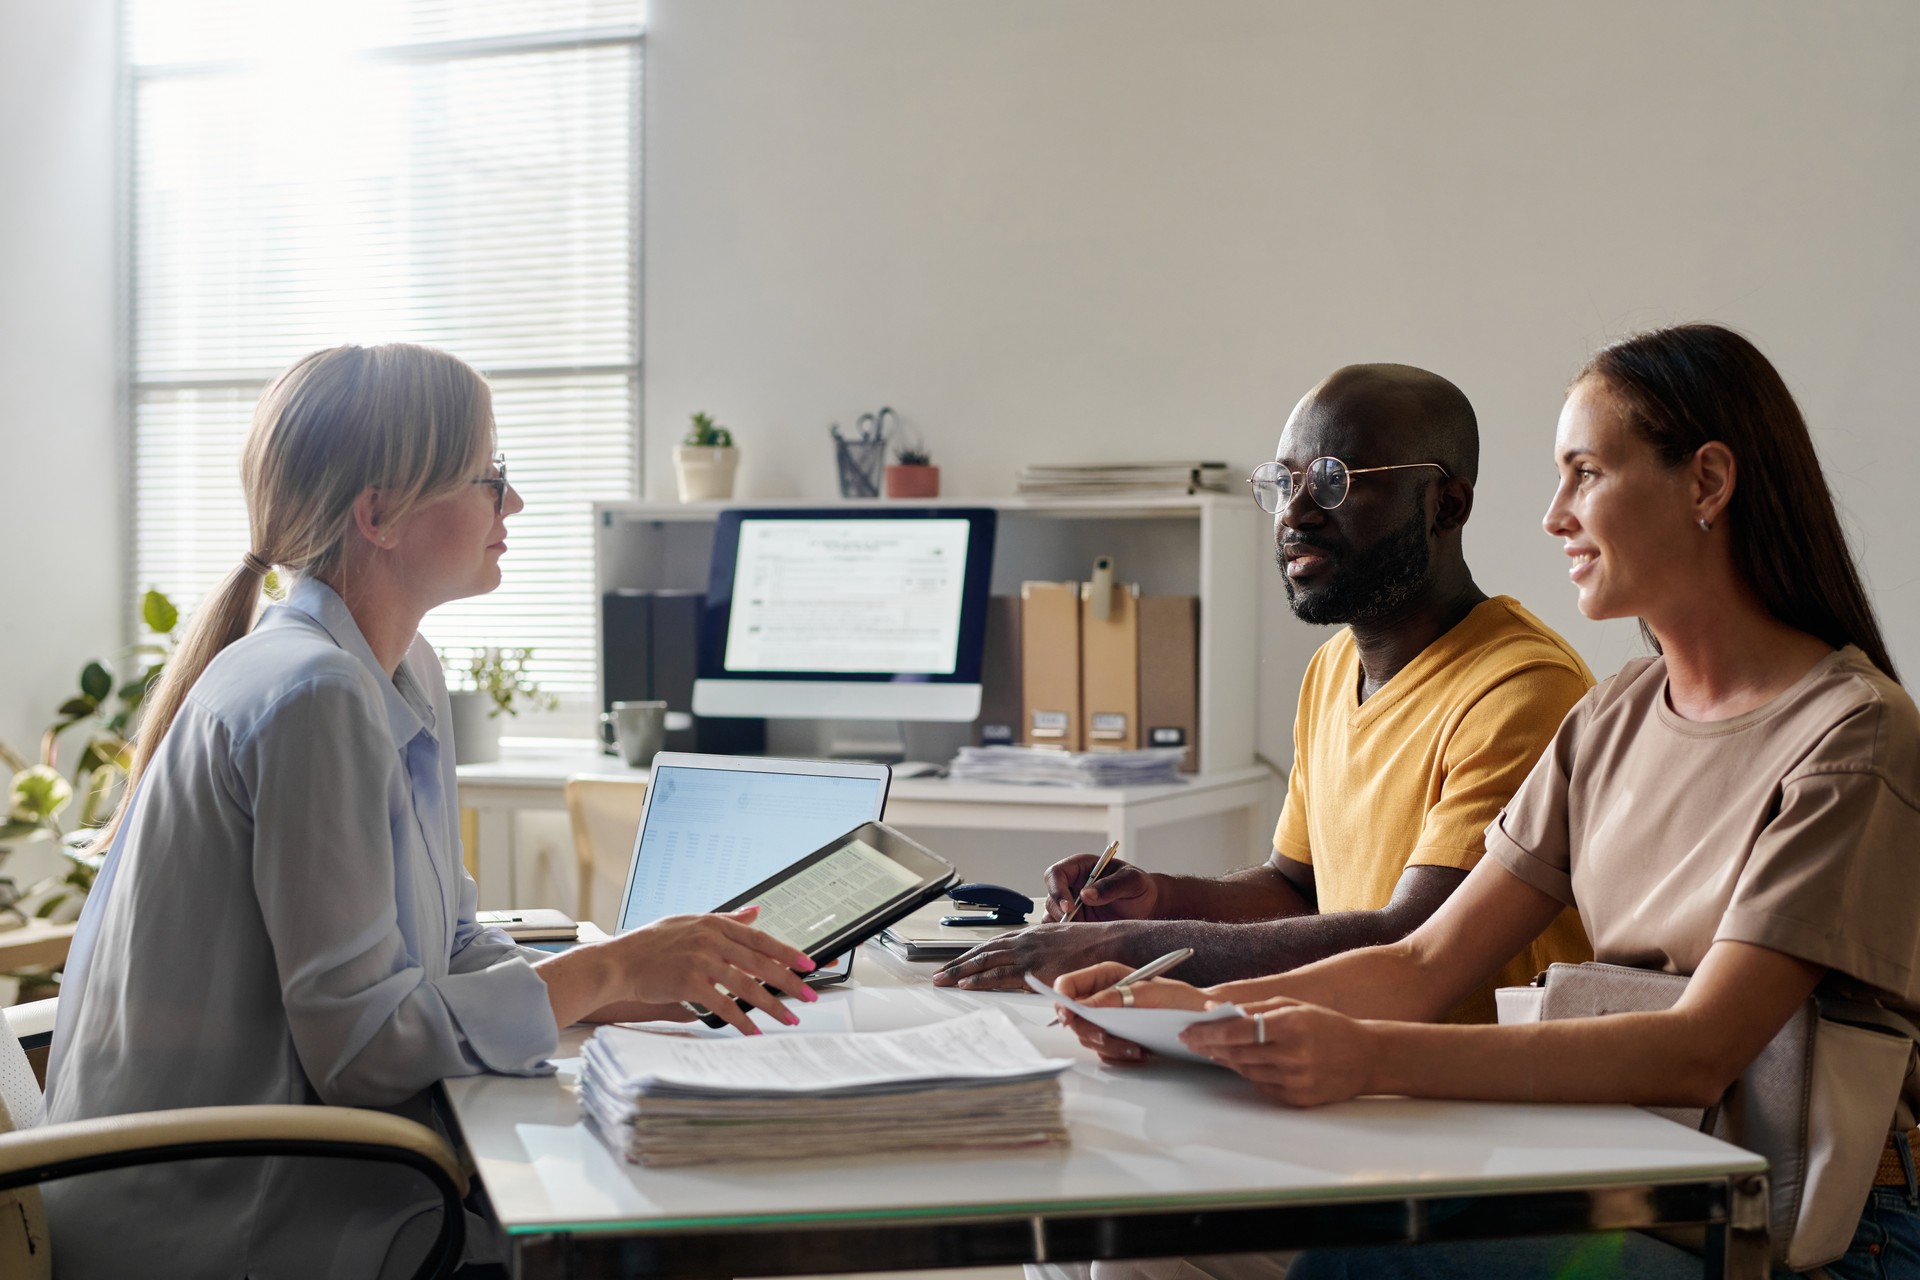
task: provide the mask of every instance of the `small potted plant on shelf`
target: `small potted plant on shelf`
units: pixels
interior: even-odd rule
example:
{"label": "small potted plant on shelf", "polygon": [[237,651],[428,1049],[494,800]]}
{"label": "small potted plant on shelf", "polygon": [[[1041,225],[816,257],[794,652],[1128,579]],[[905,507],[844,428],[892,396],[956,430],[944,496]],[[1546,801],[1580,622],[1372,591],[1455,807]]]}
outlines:
{"label": "small potted plant on shelf", "polygon": [[680,501],[723,500],[731,498],[739,454],[729,429],[716,423],[708,413],[697,412],[692,415],[689,430],[674,454]]}
{"label": "small potted plant on shelf", "polygon": [[898,447],[895,451],[895,461],[885,467],[885,491],[888,498],[921,499],[938,497],[939,491],[939,468],[931,463],[930,452],[922,445],[917,443]]}
{"label": "small potted plant on shelf", "polygon": [[523,707],[551,711],[560,704],[557,696],[542,693],[526,670],[533,651],[529,648],[478,647],[466,652],[466,657],[456,657],[454,651],[441,650],[442,665],[449,675],[449,695],[456,762],[460,764],[483,763],[499,759],[501,716],[517,716]]}

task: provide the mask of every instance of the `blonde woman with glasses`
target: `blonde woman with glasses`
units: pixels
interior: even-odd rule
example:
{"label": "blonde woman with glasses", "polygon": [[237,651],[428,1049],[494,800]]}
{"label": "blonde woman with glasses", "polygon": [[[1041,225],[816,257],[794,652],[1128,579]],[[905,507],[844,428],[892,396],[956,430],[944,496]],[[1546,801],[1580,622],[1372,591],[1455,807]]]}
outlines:
{"label": "blonde woman with glasses", "polygon": [[[544,1073],[560,1027],[585,1019],[682,1017],[681,1000],[705,1001],[747,1032],[752,1024],[715,987],[742,993],[777,1019],[796,1020],[765,984],[804,1001],[806,957],[750,927],[751,913],[679,917],[559,955],[525,951],[475,921],[476,889],[461,856],[447,694],[435,655],[417,631],[428,610],[498,586],[509,518],[524,507],[496,453],[489,387],[465,363],[427,347],[330,348],[299,361],[260,400],[242,460],[252,548],[198,611],[146,710],[127,799],[105,837],[109,855],[81,919],[62,992],[46,1094],[48,1119],[62,1121],[165,1108],[264,1102],[374,1106],[432,1123],[426,1090],[443,1076]],[[411,1273],[438,1227],[437,1212],[409,1173],[350,1161],[213,1160],[66,1179],[46,1189],[63,1274],[74,1276],[368,1276]],[[292,579],[287,598],[255,620],[263,575],[276,565]]]}

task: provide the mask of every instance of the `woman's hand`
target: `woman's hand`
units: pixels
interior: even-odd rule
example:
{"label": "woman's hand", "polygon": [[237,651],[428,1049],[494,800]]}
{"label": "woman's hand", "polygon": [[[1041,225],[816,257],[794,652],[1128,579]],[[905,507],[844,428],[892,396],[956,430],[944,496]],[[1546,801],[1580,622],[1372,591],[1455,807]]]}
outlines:
{"label": "woman's hand", "polygon": [[815,966],[804,954],[750,926],[759,908],[749,907],[730,913],[667,917],[604,942],[576,948],[535,966],[548,983],[559,1025],[590,1017],[677,1017],[683,1001],[702,1005],[747,1035],[760,1033],[733,995],[786,1024],[793,1025],[799,1020],[768,986],[804,1002],[816,1001],[817,994],[805,985],[802,974]]}
{"label": "woman's hand", "polygon": [[[1068,998],[1092,1007],[1127,1007],[1121,996],[1113,987],[1131,968],[1116,962],[1105,962],[1066,974],[1055,982],[1055,991]],[[1138,1044],[1105,1031],[1063,1007],[1059,1010],[1063,1023],[1079,1038],[1082,1044],[1110,1064],[1132,1064],[1144,1060],[1149,1052]],[[1203,990],[1169,979],[1154,979],[1130,985],[1132,1007],[1205,1009],[1209,1003]]]}
{"label": "woman's hand", "polygon": [[1183,1031],[1181,1039],[1189,1048],[1248,1078],[1266,1096],[1291,1106],[1308,1107],[1344,1100],[1368,1092],[1368,1073],[1379,1052],[1371,1025],[1321,1007],[1280,998],[1248,1007],[1248,1017],[1195,1024]]}

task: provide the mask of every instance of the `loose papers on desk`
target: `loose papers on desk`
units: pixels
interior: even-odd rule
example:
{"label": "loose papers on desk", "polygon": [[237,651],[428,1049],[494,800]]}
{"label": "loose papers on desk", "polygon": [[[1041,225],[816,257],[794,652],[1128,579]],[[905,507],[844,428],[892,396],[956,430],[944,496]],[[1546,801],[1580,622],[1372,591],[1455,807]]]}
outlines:
{"label": "loose papers on desk", "polygon": [[777,1159],[870,1153],[899,1148],[907,1133],[915,1150],[1065,1144],[1060,1075],[1071,1063],[1042,1056],[999,1010],[983,1009],[939,1023],[894,1031],[703,1038],[618,1027],[597,1029],[584,1048],[578,1101],[585,1116],[608,1144],[636,1164],[668,1166],[746,1159]]}
{"label": "loose papers on desk", "polygon": [[1182,746],[1119,751],[1073,752],[1012,746],[962,747],[949,767],[949,779],[963,781],[1087,787],[1112,787],[1158,785],[1183,782],[1178,770],[1187,750]]}
{"label": "loose papers on desk", "polygon": [[1179,1039],[1180,1033],[1195,1023],[1217,1021],[1247,1016],[1237,1005],[1225,1004],[1203,1011],[1161,1008],[1088,1006],[1065,997],[1029,972],[1025,979],[1028,987],[1107,1032],[1131,1041],[1159,1054],[1212,1065],[1212,1061],[1188,1049]]}

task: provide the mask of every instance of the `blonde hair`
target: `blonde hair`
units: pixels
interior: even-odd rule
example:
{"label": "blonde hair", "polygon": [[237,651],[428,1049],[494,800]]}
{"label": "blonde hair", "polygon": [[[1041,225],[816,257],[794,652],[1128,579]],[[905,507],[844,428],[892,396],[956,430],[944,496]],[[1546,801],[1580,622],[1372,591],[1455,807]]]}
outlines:
{"label": "blonde hair", "polygon": [[95,846],[109,842],[126,813],[135,785],[159,747],[192,686],[219,653],[251,630],[259,607],[261,580],[271,565],[324,578],[339,566],[358,496],[370,487],[383,493],[383,519],[391,521],[466,484],[484,464],[493,445],[490,388],[474,369],[445,352],[409,343],[371,347],[341,346],[308,354],[274,381],[256,407],[241,463],[252,545],[242,561],[202,603],[146,702],[125,794]]}

